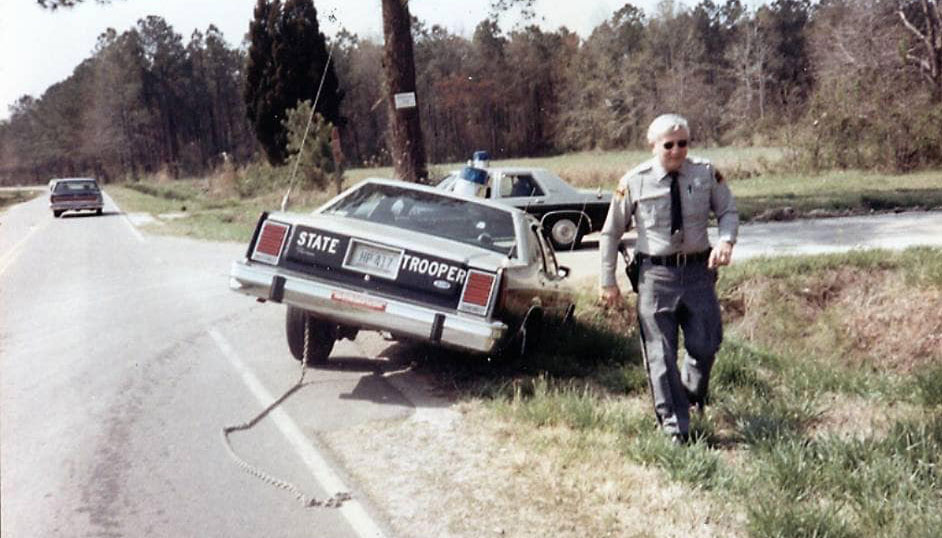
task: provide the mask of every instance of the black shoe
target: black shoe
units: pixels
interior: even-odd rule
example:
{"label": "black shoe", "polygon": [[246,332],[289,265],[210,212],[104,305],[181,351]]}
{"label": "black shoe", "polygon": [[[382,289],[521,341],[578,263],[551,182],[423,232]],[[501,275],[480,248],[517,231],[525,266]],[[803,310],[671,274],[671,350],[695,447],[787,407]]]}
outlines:
{"label": "black shoe", "polygon": [[689,403],[696,413],[702,416],[704,414],[706,402],[706,396],[700,397],[694,394],[685,388],[686,395]]}

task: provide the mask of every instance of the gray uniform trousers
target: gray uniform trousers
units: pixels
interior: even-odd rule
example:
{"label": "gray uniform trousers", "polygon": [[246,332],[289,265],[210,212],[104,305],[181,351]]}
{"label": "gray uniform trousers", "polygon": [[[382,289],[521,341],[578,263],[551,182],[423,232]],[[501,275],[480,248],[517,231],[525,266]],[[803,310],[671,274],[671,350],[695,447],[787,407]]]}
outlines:
{"label": "gray uniform trousers", "polygon": [[[707,268],[706,262],[693,263],[680,267],[654,265],[646,258],[641,266],[638,301],[638,316],[656,415],[665,433],[688,433],[690,418],[688,393],[701,400],[707,393],[710,371],[722,340],[722,320],[715,289],[714,271]],[[677,364],[679,338],[678,329],[682,329],[687,353],[681,371]]]}

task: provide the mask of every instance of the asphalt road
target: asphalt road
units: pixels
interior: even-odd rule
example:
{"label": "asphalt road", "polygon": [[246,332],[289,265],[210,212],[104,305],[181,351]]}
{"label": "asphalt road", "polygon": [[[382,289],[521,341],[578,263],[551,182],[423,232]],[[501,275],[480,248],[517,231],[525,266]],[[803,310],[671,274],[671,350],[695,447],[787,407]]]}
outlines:
{"label": "asphalt road", "polygon": [[322,498],[347,490],[354,496],[340,508],[303,508],[291,495],[242,472],[227,453],[221,439],[221,427],[246,422],[298,379],[300,365],[290,357],[283,337],[284,307],[258,303],[227,290],[229,264],[242,254],[243,245],[210,243],[140,234],[110,202],[101,218],[84,213],[53,219],[43,196],[0,214],[0,520],[3,537],[221,536],[230,537],[389,536],[380,513],[333,462],[335,458],[318,440],[318,433],[362,422],[410,416],[415,407],[393,384],[404,359],[375,358],[389,346],[376,336],[341,342],[334,349],[331,369],[309,370],[307,384],[253,430],[233,435],[235,449],[249,461],[300,486],[309,495]]}

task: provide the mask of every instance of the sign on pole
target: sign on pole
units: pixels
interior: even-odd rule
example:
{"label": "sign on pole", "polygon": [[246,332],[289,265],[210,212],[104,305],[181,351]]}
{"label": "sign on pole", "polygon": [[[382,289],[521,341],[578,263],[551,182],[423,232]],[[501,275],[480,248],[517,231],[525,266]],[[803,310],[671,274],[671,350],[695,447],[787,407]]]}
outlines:
{"label": "sign on pole", "polygon": [[416,107],[416,96],[415,92],[407,92],[401,93],[394,94],[395,108],[398,109],[408,108],[412,108]]}

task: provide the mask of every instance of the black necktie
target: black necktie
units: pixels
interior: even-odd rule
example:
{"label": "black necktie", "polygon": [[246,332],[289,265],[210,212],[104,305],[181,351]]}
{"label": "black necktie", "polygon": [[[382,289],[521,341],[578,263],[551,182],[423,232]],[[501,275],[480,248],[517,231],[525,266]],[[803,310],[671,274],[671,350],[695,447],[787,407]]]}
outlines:
{"label": "black necktie", "polygon": [[680,192],[678,177],[679,173],[677,171],[669,172],[671,179],[670,193],[671,197],[671,233],[672,235],[682,230],[683,226],[682,212]]}

